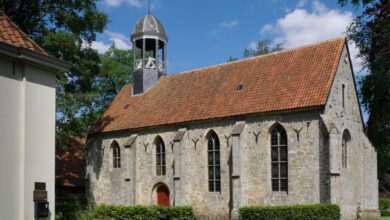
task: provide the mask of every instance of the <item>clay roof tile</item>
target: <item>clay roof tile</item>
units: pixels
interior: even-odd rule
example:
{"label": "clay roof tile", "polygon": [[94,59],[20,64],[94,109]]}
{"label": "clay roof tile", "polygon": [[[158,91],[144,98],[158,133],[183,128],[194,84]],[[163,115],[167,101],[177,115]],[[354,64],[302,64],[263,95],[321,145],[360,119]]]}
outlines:
{"label": "clay roof tile", "polygon": [[124,130],[202,120],[276,111],[317,107],[325,106],[346,38],[339,38],[297,48],[285,50],[251,58],[184,72],[180,74],[176,74],[161,78],[154,86],[141,95],[132,96],[132,84],[125,85],[99,120],[92,129],[90,133]]}
{"label": "clay roof tile", "polygon": [[13,23],[10,19],[4,12],[0,10],[0,42],[6,43],[17,47],[22,47],[42,54],[47,55],[46,51],[37,44],[26,35],[17,25]]}

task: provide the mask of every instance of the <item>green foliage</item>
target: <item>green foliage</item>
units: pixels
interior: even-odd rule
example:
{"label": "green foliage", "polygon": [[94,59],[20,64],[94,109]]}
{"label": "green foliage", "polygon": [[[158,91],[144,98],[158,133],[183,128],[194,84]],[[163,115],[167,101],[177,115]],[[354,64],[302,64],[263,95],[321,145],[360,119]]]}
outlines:
{"label": "green foliage", "polygon": [[192,208],[184,206],[182,207],[171,207],[149,206],[122,206],[104,205],[100,205],[96,207],[80,213],[78,217],[79,220],[93,220],[97,219],[122,220],[128,219],[137,220],[187,220],[185,219],[192,220],[194,217],[194,213]]}
{"label": "green foliage", "polygon": [[390,210],[380,210],[381,214],[382,217],[386,216],[390,216]]}
{"label": "green foliage", "polygon": [[390,216],[390,199],[379,199],[379,207],[381,214],[381,216]]}
{"label": "green foliage", "polygon": [[89,42],[95,40],[96,32],[100,32],[104,30],[108,20],[106,14],[97,10],[96,5],[97,0],[69,0],[65,1],[61,0],[1,0],[0,9],[6,13],[21,29],[35,41],[42,44],[42,39],[44,39],[48,32],[53,32],[64,31],[72,33]]}
{"label": "green foliage", "polygon": [[99,92],[99,97],[100,99],[98,105],[100,109],[99,110],[105,109],[111,102],[114,97],[120,90],[123,86],[131,81],[131,74],[133,70],[133,55],[132,50],[121,50],[116,48],[115,45],[112,45],[107,52],[100,56],[101,62],[101,68],[99,74],[96,78],[94,85]]}
{"label": "green foliage", "polygon": [[238,59],[239,58],[235,57],[230,56],[227,61],[228,62],[237,61]]}
{"label": "green foliage", "polygon": [[[277,44],[276,46],[272,46],[270,41],[266,39],[261,39],[255,43],[257,45],[253,48],[248,48],[244,49],[243,56],[243,58],[245,58],[257,56],[267,54],[273,52],[279,51],[284,49],[282,46],[282,44]],[[230,62],[238,60],[238,59],[239,58],[230,56],[227,61],[228,62]]]}
{"label": "green foliage", "polygon": [[[348,37],[355,42],[360,50],[360,56],[365,62],[365,66],[369,69],[370,73],[364,76],[360,80],[360,98],[363,105],[370,114],[367,124],[367,135],[377,149],[378,155],[378,176],[382,183],[386,174],[390,174],[390,81],[390,48],[389,44],[390,40],[390,2],[387,0],[351,0],[350,2],[357,7],[363,5],[363,14],[355,18],[348,30]],[[350,1],[344,0],[339,0],[340,3],[345,4]],[[390,187],[389,182],[386,187]]]}
{"label": "green foliage", "polygon": [[1,0],[0,9],[6,13],[27,35],[39,44],[52,56],[72,63],[73,66],[70,71],[57,78],[57,133],[59,137],[64,136],[82,136],[88,129],[88,125],[95,121],[99,114],[94,111],[96,101],[99,97],[99,93],[96,90],[93,85],[96,76],[100,70],[100,57],[96,50],[91,49],[86,46],[96,39],[96,33],[103,32],[108,21],[107,15],[97,10],[96,4],[97,0],[25,0]]}
{"label": "green foliage", "polygon": [[336,205],[293,205],[291,206],[255,206],[241,207],[239,210],[240,219],[251,220],[304,220],[308,219],[313,220],[331,220],[340,219],[340,208]]}
{"label": "green foliage", "polygon": [[[83,69],[82,77],[70,74],[66,77],[58,81],[57,96],[57,112],[62,113],[62,117],[58,121],[60,124],[57,128],[58,133],[73,136],[79,136],[86,133],[101,115],[111,102],[114,97],[125,84],[131,82],[131,74],[133,69],[132,56],[132,50],[120,50],[113,45],[103,54],[94,54],[94,58],[96,62],[86,59],[81,58],[79,62],[80,64],[80,69]],[[66,143],[57,137],[57,141],[61,141],[60,147]],[[74,79],[77,83],[69,82],[69,79]],[[87,52],[94,53],[92,49],[87,50]],[[76,85],[81,84],[81,86]]]}
{"label": "green foliage", "polygon": [[87,207],[87,202],[85,198],[86,197],[56,197],[56,202],[55,206],[56,212],[56,219],[61,220],[72,220],[76,219],[77,215],[77,213],[86,209]]}
{"label": "green foliage", "polygon": [[283,48],[281,44],[278,44],[274,47],[271,46],[271,41],[264,39],[262,39],[257,42],[256,43],[256,47],[252,49],[253,48],[246,48],[244,51],[244,58],[262,55],[273,52],[282,50]]}

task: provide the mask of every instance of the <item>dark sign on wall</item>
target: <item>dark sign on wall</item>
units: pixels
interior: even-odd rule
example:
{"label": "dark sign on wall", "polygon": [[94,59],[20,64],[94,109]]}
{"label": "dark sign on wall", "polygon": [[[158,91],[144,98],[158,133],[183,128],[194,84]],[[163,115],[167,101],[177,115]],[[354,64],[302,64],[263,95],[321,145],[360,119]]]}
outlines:
{"label": "dark sign on wall", "polygon": [[35,184],[33,194],[33,199],[35,206],[35,218],[42,218],[49,217],[49,203],[47,202],[47,198],[46,183],[42,182],[35,182]]}

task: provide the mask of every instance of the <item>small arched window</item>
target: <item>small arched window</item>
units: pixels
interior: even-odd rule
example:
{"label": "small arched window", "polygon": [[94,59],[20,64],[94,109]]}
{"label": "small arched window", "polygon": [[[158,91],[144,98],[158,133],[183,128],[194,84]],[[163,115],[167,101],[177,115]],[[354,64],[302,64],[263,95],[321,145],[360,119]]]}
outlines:
{"label": "small arched window", "polygon": [[217,135],[214,131],[212,131],[207,135],[208,151],[208,169],[209,191],[212,192],[220,192],[221,187],[220,172],[220,144],[219,139]]}
{"label": "small arched window", "polygon": [[345,130],[343,134],[342,141],[342,168],[347,168],[348,164],[348,144],[351,138],[350,139],[350,134],[348,130]]}
{"label": "small arched window", "polygon": [[271,163],[272,185],[272,191],[283,191],[288,192],[288,158],[287,139],[287,135],[285,130],[282,126],[278,124],[273,129],[271,133]]}
{"label": "small arched window", "polygon": [[166,165],[165,150],[165,146],[163,140],[160,138],[162,137],[158,137],[155,142],[156,148],[156,172],[157,176],[161,176],[166,175]]}
{"label": "small arched window", "polygon": [[111,146],[112,147],[113,155],[113,168],[119,168],[121,167],[121,163],[120,148],[116,141],[114,141]]}

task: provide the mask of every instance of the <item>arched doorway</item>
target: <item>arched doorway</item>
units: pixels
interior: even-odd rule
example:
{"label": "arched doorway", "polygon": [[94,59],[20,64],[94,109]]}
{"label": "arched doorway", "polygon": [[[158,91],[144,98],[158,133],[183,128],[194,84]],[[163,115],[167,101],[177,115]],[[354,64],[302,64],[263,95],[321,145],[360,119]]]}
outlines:
{"label": "arched doorway", "polygon": [[169,191],[169,190],[165,185],[162,185],[158,186],[156,191],[157,193],[157,205],[164,206],[170,206]]}

